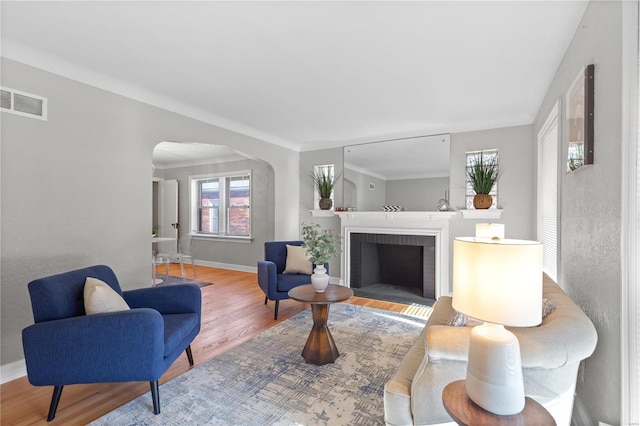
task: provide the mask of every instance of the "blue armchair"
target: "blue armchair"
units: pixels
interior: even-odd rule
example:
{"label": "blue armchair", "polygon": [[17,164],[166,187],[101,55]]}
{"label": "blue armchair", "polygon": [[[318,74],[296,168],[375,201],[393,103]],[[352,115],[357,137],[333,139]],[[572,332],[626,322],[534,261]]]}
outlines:
{"label": "blue armchair", "polygon": [[[25,358],[29,382],[36,386],[54,386],[53,394],[47,420],[53,421],[64,385],[72,384],[141,381],[149,381],[151,390],[154,414],[160,413],[158,380],[184,350],[190,365],[194,364],[190,344],[199,332],[201,323],[201,292],[196,284],[185,284],[145,288],[123,292],[114,273],[108,266],[98,265],[35,280],[28,284],[35,324],[24,329],[22,333]],[[86,277],[96,278],[104,282],[124,298],[131,310],[89,315],[85,314],[83,291]]]}
{"label": "blue armchair", "polygon": [[[306,284],[311,284],[311,276],[306,274],[282,274],[286,266],[287,249],[286,245],[302,246],[303,241],[273,241],[264,243],[264,256],[265,260],[258,261],[258,283],[260,287],[265,294],[265,306],[269,300],[275,300],[274,320],[277,320],[279,305],[280,300],[289,298],[288,291],[298,286]],[[325,266],[328,274],[329,268],[328,262]]]}

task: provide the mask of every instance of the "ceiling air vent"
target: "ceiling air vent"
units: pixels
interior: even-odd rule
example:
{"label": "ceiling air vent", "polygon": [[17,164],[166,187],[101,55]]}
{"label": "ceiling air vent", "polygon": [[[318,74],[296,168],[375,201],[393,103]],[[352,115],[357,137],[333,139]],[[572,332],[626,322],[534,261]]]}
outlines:
{"label": "ceiling air vent", "polygon": [[11,113],[43,120],[47,120],[47,98],[4,87],[0,87],[0,102],[0,110]]}

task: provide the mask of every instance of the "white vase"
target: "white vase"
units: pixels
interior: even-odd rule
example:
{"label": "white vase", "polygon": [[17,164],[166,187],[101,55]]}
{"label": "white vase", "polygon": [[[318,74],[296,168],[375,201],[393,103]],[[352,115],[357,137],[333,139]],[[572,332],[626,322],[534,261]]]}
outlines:
{"label": "white vase", "polygon": [[311,282],[314,287],[316,292],[320,293],[324,292],[327,287],[329,283],[329,277],[324,266],[315,266],[314,272],[311,276]]}

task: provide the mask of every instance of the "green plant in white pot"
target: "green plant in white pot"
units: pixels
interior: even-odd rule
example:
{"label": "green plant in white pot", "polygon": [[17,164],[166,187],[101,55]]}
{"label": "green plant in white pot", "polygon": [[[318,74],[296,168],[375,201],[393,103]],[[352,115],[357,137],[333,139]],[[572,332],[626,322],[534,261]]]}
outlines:
{"label": "green plant in white pot", "polygon": [[324,292],[329,282],[329,276],[326,272],[325,264],[332,257],[340,253],[341,237],[335,234],[329,229],[324,229],[318,224],[302,224],[302,238],[303,242],[302,246],[306,248],[306,254],[311,263],[315,265],[314,272],[311,277],[311,280],[316,292]]}

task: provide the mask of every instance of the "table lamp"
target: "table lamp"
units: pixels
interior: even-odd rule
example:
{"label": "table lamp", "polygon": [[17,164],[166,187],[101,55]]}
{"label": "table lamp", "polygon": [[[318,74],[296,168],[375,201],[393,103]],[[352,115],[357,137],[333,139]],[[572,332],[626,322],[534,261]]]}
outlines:
{"label": "table lamp", "polygon": [[505,228],[504,224],[496,223],[477,223],[475,230],[475,236],[479,238],[490,238],[497,237],[503,239],[505,236]]}
{"label": "table lamp", "polygon": [[536,241],[478,238],[454,238],[453,255],[453,306],[457,311],[484,322],[471,331],[465,387],[469,398],[485,410],[498,415],[512,415],[521,412],[525,404],[524,390],[519,343],[515,335],[503,326],[526,327],[540,325],[542,318],[542,244]]}

